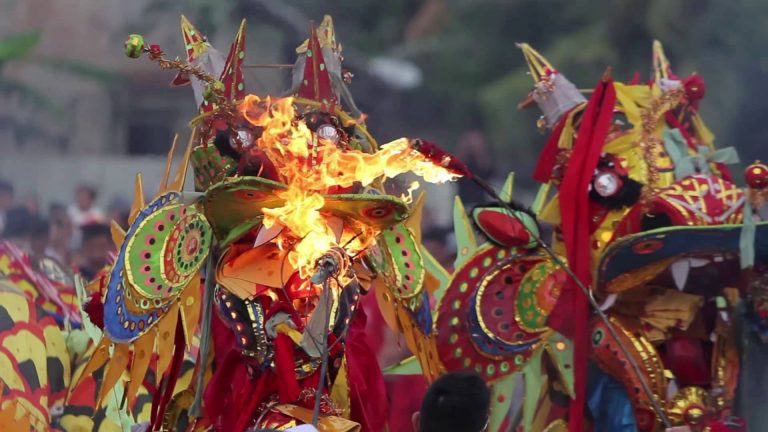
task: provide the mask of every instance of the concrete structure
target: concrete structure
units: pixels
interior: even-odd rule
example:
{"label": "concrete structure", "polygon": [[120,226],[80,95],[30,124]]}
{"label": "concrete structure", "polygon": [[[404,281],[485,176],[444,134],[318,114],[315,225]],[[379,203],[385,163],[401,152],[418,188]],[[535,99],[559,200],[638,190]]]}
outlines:
{"label": "concrete structure", "polygon": [[[153,187],[174,133],[188,134],[187,121],[196,113],[191,88],[169,88],[174,72],[163,71],[146,59],[132,60],[123,56],[123,43],[129,33],[142,33],[149,42],[160,44],[169,57],[184,56],[178,21],[182,12],[194,20],[197,9],[182,10],[186,2],[167,2],[160,0],[0,0],[0,36],[31,30],[40,30],[42,38],[30,60],[5,65],[0,71],[3,79],[23,82],[48,97],[57,110],[47,110],[38,105],[26,103],[16,94],[0,94],[0,117],[11,121],[0,122],[0,177],[12,179],[20,195],[37,194],[44,206],[52,199],[68,201],[76,184],[85,181],[100,186],[103,206],[116,196],[131,196],[134,172],[144,171],[147,186]],[[262,22],[251,21],[247,34],[248,62],[284,62],[280,48],[283,43],[279,32]],[[41,58],[63,58],[113,71],[119,77],[114,83],[106,84],[39,64]],[[250,70],[245,74],[249,88],[259,92],[274,92],[284,89],[287,72]],[[208,34],[214,45],[226,53],[238,25],[225,14],[214,18],[218,31]]]}

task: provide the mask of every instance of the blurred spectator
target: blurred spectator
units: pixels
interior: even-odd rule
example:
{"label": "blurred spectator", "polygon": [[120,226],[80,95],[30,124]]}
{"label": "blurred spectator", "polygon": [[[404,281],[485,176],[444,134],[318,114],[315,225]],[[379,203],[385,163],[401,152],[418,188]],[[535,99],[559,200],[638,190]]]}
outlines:
{"label": "blurred spectator", "polygon": [[79,327],[80,318],[75,291],[71,278],[67,277],[67,270],[55,265],[42,254],[48,241],[48,232],[47,225],[39,219],[34,217],[26,207],[18,206],[9,210],[6,215],[6,225],[3,232],[4,240],[0,241],[0,275],[7,277],[13,281],[15,286],[20,289],[45,311],[51,314],[61,327],[68,319],[75,328]]}
{"label": "blurred spectator", "polygon": [[79,228],[88,224],[100,224],[106,222],[106,218],[104,212],[99,208],[95,206],[95,201],[97,197],[97,192],[94,187],[86,184],[82,184],[76,188],[75,197],[75,203],[70,206],[68,210],[71,219],[75,227]]}
{"label": "blurred spectator", "polygon": [[421,406],[421,410],[413,415],[414,431],[419,432],[482,432],[487,430],[489,421],[490,399],[490,391],[484,380],[478,374],[470,372],[451,372],[440,377],[429,387],[425,395]]}
{"label": "blurred spectator", "polygon": [[21,201],[21,205],[22,205],[29,210],[30,214],[36,217],[40,216],[39,200],[36,194],[32,193],[24,196]]}
{"label": "blurred spectator", "polygon": [[80,272],[85,280],[91,280],[101,271],[108,262],[108,257],[113,248],[112,244],[111,233],[109,226],[104,224],[93,223],[81,226],[82,240]]}
{"label": "blurred spectator", "polygon": [[120,197],[116,197],[110,204],[107,210],[107,216],[108,218],[106,222],[113,221],[117,222],[124,230],[128,230],[128,221],[131,207],[131,203]]}
{"label": "blurred spectator", "polygon": [[[491,178],[494,174],[494,161],[492,156],[491,149],[484,132],[478,129],[467,131],[460,136],[457,143],[456,152],[456,156],[467,164],[470,170],[477,176],[490,181]],[[485,201],[483,193],[476,185],[469,181],[458,181],[459,194],[466,208],[469,209]]]}
{"label": "blurred spectator", "polygon": [[58,202],[55,202],[50,204],[48,212],[50,218],[56,218],[62,216],[68,216],[68,211],[67,207],[63,204]]}
{"label": "blurred spectator", "polygon": [[3,239],[13,244],[24,252],[30,252],[31,248],[31,236],[33,231],[34,219],[29,210],[21,206],[9,208],[5,215],[5,225],[2,234]]}
{"label": "blurred spectator", "polygon": [[453,233],[451,228],[433,227],[431,228],[426,228],[422,236],[422,244],[439,263],[448,271],[452,271],[456,253],[448,244],[448,237]]}
{"label": "blurred spectator", "polygon": [[0,179],[0,232],[2,232],[4,228],[6,219],[6,214],[13,204],[14,198],[14,190],[13,186],[10,182]]}
{"label": "blurred spectator", "polygon": [[30,255],[33,260],[44,257],[50,241],[50,225],[46,220],[34,217],[31,224],[30,241]]}
{"label": "blurred spectator", "polygon": [[67,211],[66,207],[60,204],[52,204],[49,209],[50,231],[50,240],[48,248],[46,250],[46,255],[67,266],[72,266],[74,262],[72,250],[72,246],[74,235],[74,227]]}

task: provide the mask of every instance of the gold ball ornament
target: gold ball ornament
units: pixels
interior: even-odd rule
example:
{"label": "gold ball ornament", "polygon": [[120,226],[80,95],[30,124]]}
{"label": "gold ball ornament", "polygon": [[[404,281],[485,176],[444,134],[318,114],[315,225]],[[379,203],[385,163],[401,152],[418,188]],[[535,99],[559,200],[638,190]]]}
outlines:
{"label": "gold ball ornament", "polygon": [[750,188],[755,189],[765,189],[768,185],[768,166],[767,166],[758,160],[753,163],[746,168],[744,174],[745,181]]}

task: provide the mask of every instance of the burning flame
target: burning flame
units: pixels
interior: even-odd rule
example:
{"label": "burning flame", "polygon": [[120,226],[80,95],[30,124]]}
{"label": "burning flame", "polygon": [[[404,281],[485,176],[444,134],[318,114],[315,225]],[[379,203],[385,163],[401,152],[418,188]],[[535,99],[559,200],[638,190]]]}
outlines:
{"label": "burning flame", "polygon": [[[307,277],[312,273],[316,260],[334,246],[342,243],[350,254],[364,250],[378,233],[371,227],[359,227],[362,231],[337,238],[326,216],[321,211],[325,202],[323,195],[335,187],[349,187],[356,183],[366,187],[381,177],[390,178],[410,171],[432,184],[455,180],[458,176],[431,162],[411,147],[408,139],[402,138],[383,145],[376,153],[371,154],[349,149],[339,148],[334,142],[320,139],[311,131],[303,121],[297,120],[292,98],[271,99],[248,95],[239,108],[243,117],[255,126],[262,128],[263,132],[255,144],[270,159],[287,188],[275,194],[286,201],[282,207],[261,210],[264,215],[263,224],[267,229],[278,223],[287,228],[275,241],[282,250],[288,250],[289,263],[299,270],[301,277]],[[415,187],[411,184],[409,195]]]}

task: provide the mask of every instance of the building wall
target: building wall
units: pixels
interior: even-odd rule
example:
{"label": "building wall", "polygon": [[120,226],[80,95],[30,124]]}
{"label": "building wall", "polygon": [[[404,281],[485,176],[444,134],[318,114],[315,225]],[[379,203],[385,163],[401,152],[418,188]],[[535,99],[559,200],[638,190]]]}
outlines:
{"label": "building wall", "polygon": [[[104,204],[116,196],[132,196],[134,172],[144,172],[149,191],[158,181],[174,133],[188,134],[187,121],[195,115],[196,109],[191,89],[169,87],[175,72],[162,70],[146,58],[135,60],[126,58],[123,53],[123,44],[129,33],[142,33],[146,40],[161,45],[169,58],[185,56],[179,28],[179,15],[195,13],[182,7],[187,2],[167,2],[171,7],[164,10],[147,7],[154,0],[0,0],[0,36],[31,30],[41,31],[42,39],[30,59],[5,65],[0,71],[2,78],[24,83],[49,98],[54,110],[27,103],[17,95],[0,93],[0,177],[12,180],[21,194],[38,194],[42,204],[70,199],[74,187],[81,182],[93,183],[101,189]],[[246,44],[248,62],[285,62],[282,35],[264,22],[249,25]],[[118,79],[108,84],[42,65],[37,60],[50,57],[61,58],[115,72]],[[284,89],[284,72],[247,70],[246,87],[258,93],[276,92]],[[208,34],[214,46],[226,54],[239,22],[221,22],[216,33]],[[129,154],[131,149],[143,149],[146,154],[138,157]],[[10,128],[2,119],[12,119],[14,127]]]}
{"label": "building wall", "polygon": [[[120,199],[129,203],[132,199],[136,174],[141,172],[146,198],[152,198],[157,191],[164,172],[165,162],[162,157],[137,157],[106,155],[82,156],[58,156],[18,155],[13,158],[0,158],[0,171],[4,177],[14,181],[16,196],[21,200],[27,197],[36,197],[44,210],[52,203],[73,203],[74,189],[80,181],[97,186],[99,190],[98,204],[104,208],[108,207],[114,200]],[[185,190],[194,190],[190,167]]]}

